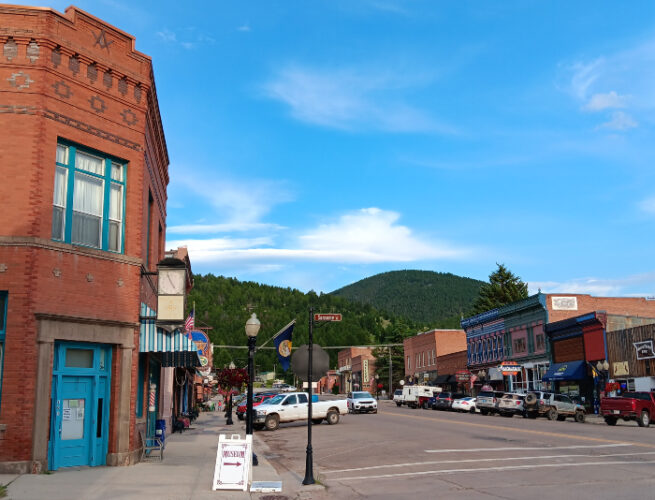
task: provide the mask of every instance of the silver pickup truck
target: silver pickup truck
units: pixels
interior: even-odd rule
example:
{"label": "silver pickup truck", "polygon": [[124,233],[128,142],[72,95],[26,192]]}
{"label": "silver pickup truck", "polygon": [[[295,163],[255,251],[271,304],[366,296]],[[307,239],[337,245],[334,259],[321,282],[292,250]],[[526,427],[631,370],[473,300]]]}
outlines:
{"label": "silver pickup truck", "polygon": [[[277,395],[258,406],[253,426],[255,430],[276,430],[280,423],[308,419],[308,394],[304,392],[295,392]],[[346,399],[339,400],[312,401],[312,421],[313,425],[320,424],[324,419],[331,425],[337,424],[341,415],[349,413]]]}
{"label": "silver pickup truck", "polygon": [[476,406],[480,411],[482,415],[492,414],[498,413],[498,406],[501,398],[503,397],[504,393],[500,391],[481,391],[477,396],[476,402]]}

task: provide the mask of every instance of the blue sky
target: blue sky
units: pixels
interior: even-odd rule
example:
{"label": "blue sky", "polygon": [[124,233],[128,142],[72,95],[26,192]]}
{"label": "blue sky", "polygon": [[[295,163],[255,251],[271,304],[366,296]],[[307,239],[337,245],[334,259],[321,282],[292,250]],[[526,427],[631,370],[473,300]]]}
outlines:
{"label": "blue sky", "polygon": [[[194,272],[220,274],[274,285],[327,292],[382,271],[405,269],[442,271],[484,280],[501,261],[538,291],[655,296],[655,172],[654,164],[655,52],[655,2],[571,1],[293,0],[186,2],[80,1],[75,5],[135,36],[137,49],[153,57],[158,94],[170,158],[167,248],[187,244]],[[69,4],[55,1],[49,5],[62,12]]]}

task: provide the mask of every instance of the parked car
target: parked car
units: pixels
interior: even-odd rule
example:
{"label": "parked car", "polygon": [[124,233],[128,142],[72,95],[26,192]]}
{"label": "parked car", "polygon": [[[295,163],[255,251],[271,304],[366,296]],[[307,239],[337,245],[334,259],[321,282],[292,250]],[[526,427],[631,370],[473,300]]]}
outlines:
{"label": "parked car", "polygon": [[538,416],[544,416],[550,420],[564,420],[568,417],[572,417],[578,422],[584,422],[586,411],[583,406],[575,402],[567,394],[562,394],[538,391],[531,391],[525,397],[526,413],[528,417],[535,418]]}
{"label": "parked car", "polygon": [[432,410],[450,410],[452,406],[453,400],[460,399],[466,397],[466,394],[462,393],[455,393],[447,391],[441,391],[432,401]]}
{"label": "parked car", "polygon": [[499,401],[505,393],[501,391],[481,391],[477,396],[476,405],[480,412],[484,415],[497,413]]}
{"label": "parked car", "polygon": [[519,414],[523,416],[527,416],[524,405],[525,396],[524,394],[506,393],[500,399],[498,403],[498,411],[501,416],[510,417]]}
{"label": "parked car", "polygon": [[[277,395],[274,393],[261,393],[253,396],[253,407],[259,406],[261,404],[266,400],[271,398]],[[247,398],[244,398],[244,400],[240,402],[236,409],[236,413],[239,420],[244,420],[247,409]]]}
{"label": "parked car", "polygon": [[403,390],[401,389],[396,389],[394,392],[393,397],[393,401],[398,405],[396,406],[401,406],[403,403]]}
{"label": "parked car", "polygon": [[655,423],[655,392],[625,392],[619,397],[605,397],[601,399],[600,412],[608,425],[614,426],[619,418],[627,421],[635,419],[640,427],[648,427],[651,422]]}
{"label": "parked car", "polygon": [[377,413],[377,401],[371,396],[369,392],[363,391],[353,391],[347,395],[347,405],[349,413],[355,413],[368,412]]}
{"label": "parked car", "polygon": [[282,392],[287,392],[294,391],[297,389],[296,388],[288,384],[284,383],[274,383],[271,388]]}
{"label": "parked car", "polygon": [[454,400],[451,407],[453,411],[467,412],[474,413],[476,412],[476,398],[468,396],[463,398]]}

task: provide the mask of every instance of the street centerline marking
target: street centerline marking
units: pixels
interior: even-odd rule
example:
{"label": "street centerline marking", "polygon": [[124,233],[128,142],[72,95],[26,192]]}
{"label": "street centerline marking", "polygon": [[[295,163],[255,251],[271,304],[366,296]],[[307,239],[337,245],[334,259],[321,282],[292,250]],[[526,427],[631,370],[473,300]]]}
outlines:
{"label": "street centerline marking", "polygon": [[578,445],[570,446],[548,447],[540,446],[542,447],[510,447],[488,448],[463,448],[457,449],[435,450],[423,450],[427,453],[447,453],[456,452],[460,453],[465,452],[494,451],[505,451],[528,450],[545,450],[568,449],[580,449],[599,448],[614,447],[633,446],[629,443],[619,443],[615,444],[595,445]]}
{"label": "street centerline marking", "polygon": [[410,418],[434,422],[438,422],[456,425],[506,431],[517,433],[522,433],[578,440],[589,441],[618,444],[622,444],[629,443],[630,445],[651,448],[655,448],[655,445],[651,444],[621,441],[614,440],[561,433],[508,427],[496,425],[475,423],[427,417],[409,414],[401,414],[385,412],[385,415],[393,416],[397,416],[403,419]]}
{"label": "street centerline marking", "polygon": [[462,473],[473,473],[492,472],[510,470],[518,470],[547,468],[562,467],[566,468],[571,467],[619,465],[640,464],[644,465],[649,464],[655,464],[655,461],[621,461],[571,463],[561,464],[543,464],[496,467],[465,469],[461,469],[439,470],[403,473],[367,476],[360,476],[340,478],[334,479],[340,481],[364,480],[392,478],[401,477],[425,475],[444,475]]}
{"label": "street centerline marking", "polygon": [[[469,463],[474,463],[498,461],[535,460],[563,458],[579,458],[583,457],[592,458],[603,458],[629,456],[651,455],[655,455],[655,452],[644,452],[640,453],[608,454],[599,455],[578,454],[543,456],[525,457],[511,457],[483,458],[456,460],[452,460],[432,461],[396,464],[371,466],[338,470],[322,471],[322,474],[339,473],[379,469],[440,464]],[[564,466],[567,464],[560,464]]]}

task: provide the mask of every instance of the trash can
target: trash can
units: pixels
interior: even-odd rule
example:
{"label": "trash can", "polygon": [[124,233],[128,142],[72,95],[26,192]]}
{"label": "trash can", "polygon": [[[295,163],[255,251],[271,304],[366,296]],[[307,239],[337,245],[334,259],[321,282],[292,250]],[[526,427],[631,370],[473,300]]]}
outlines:
{"label": "trash can", "polygon": [[166,421],[162,419],[157,419],[155,425],[155,435],[162,441],[162,445],[166,444],[165,443],[166,429]]}

